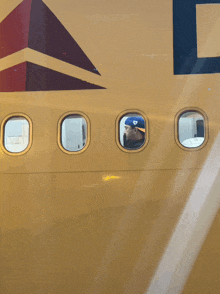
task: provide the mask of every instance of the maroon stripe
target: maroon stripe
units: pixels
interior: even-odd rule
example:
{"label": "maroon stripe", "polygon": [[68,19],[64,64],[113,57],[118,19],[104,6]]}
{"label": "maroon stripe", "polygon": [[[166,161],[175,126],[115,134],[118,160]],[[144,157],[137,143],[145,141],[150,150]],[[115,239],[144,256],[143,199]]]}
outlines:
{"label": "maroon stripe", "polygon": [[30,62],[27,62],[27,91],[41,91],[64,90],[77,90],[100,89],[104,89],[106,88],[93,84],[87,82],[67,75],[38,65]]}
{"label": "maroon stripe", "polygon": [[28,38],[30,18],[31,4],[32,0],[25,0],[13,10],[0,24],[0,58],[7,56],[18,51],[27,47],[28,45]]}
{"label": "maroon stripe", "polygon": [[27,62],[22,62],[24,63],[19,64],[4,70],[0,72],[0,92],[14,92],[25,91],[26,89],[26,78]]}
{"label": "maroon stripe", "polygon": [[44,4],[42,0],[23,0],[23,2],[14,9],[0,24],[0,58],[2,58],[16,52],[28,47],[32,49],[43,53],[71,64],[100,75],[98,71],[89,59],[66,29],[49,8]]}
{"label": "maroon stripe", "polygon": [[77,43],[51,10],[47,7],[45,3],[40,0],[33,0],[32,4],[31,12],[30,29],[28,46],[32,49],[43,53],[66,62],[94,73],[101,75]]}

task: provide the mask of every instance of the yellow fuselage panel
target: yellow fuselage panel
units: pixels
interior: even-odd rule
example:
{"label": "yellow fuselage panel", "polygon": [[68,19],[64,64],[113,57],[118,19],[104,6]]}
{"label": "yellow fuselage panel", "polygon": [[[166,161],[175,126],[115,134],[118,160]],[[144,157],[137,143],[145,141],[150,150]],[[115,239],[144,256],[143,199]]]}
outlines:
{"label": "yellow fuselage panel", "polygon": [[[174,75],[173,52],[173,6],[171,0],[161,1],[106,1],[84,0],[80,2],[45,0],[45,3],[61,22],[102,75],[100,76],[29,48],[0,59],[0,70],[27,61],[106,88],[101,90],[10,92],[0,93],[0,120],[13,113],[23,113],[31,119],[33,127],[32,144],[28,152],[20,156],[9,155],[1,149],[0,156],[1,210],[1,256],[0,275],[2,279],[0,290],[1,294],[14,293],[107,293],[145,293],[155,273],[183,209],[219,132],[219,74]],[[175,119],[178,112],[189,107],[203,110],[208,118],[208,141],[204,147],[196,151],[186,151],[177,145],[175,137]],[[116,143],[117,117],[126,110],[143,112],[148,120],[148,145],[140,152],[130,153],[122,151]],[[58,146],[58,122],[63,115],[68,112],[85,114],[90,124],[90,140],[88,148],[80,154],[66,154]],[[204,271],[200,265],[206,264],[201,260],[212,245],[213,232],[204,246],[183,294],[192,293],[194,277],[204,281],[199,293],[219,293],[219,287],[213,287],[211,292],[205,290],[210,282],[203,278]],[[0,21],[4,19],[21,1],[5,1],[1,4]],[[199,53],[214,55],[207,45],[208,31],[203,35],[198,35]],[[209,21],[202,9],[197,10],[198,28]],[[217,264],[209,278],[217,277]],[[220,254],[216,249],[217,262]],[[217,232],[216,222],[213,230]],[[210,14],[210,27],[212,22]]]}

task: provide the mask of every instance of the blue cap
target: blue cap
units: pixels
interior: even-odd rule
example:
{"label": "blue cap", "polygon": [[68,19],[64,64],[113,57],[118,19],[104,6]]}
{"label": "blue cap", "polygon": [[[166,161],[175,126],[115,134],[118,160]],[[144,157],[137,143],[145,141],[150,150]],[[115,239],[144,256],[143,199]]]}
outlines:
{"label": "blue cap", "polygon": [[125,124],[125,125],[129,125],[129,126],[138,128],[140,131],[145,132],[145,122],[143,118],[138,116],[136,117],[130,117],[126,119]]}

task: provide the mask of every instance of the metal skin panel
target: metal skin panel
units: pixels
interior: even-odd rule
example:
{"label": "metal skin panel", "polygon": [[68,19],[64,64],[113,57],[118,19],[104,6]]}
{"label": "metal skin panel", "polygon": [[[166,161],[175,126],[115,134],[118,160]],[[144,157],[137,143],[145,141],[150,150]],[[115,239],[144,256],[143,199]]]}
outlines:
{"label": "metal skin panel", "polygon": [[[0,216],[1,220],[0,253],[0,294],[12,293],[25,294],[49,293],[58,294],[65,293],[126,294],[130,293],[145,294],[152,281],[183,211],[215,142],[219,131],[219,74],[174,75],[173,54],[173,0],[100,1],[92,0],[70,1],[45,0],[44,2],[64,26],[102,75],[98,75],[28,48],[0,59],[0,71],[27,61],[105,88],[101,90],[83,90],[16,92],[0,93],[0,123],[12,113],[23,113],[31,119],[33,129],[31,148],[21,155],[12,156],[3,151],[1,131],[0,167]],[[137,113],[138,109],[146,115],[149,125],[148,143],[142,151],[133,153],[125,152],[118,147],[116,140],[116,123],[118,116],[126,110]],[[207,130],[208,140],[202,149],[186,151],[177,144],[175,134],[176,114],[189,108],[200,109],[206,114],[208,126]],[[64,153],[58,146],[58,124],[63,115],[70,112],[85,114],[90,124],[89,144],[86,150],[77,154]],[[201,281],[203,286],[198,293],[207,293],[212,282],[211,294],[219,293],[219,282],[215,284],[220,253],[215,247],[215,267],[206,258],[206,252],[213,247],[212,238],[214,234],[210,233],[198,258],[198,264],[208,264],[211,270],[210,280],[204,279],[204,269],[195,264],[183,293],[196,293],[193,280],[197,279],[196,286]],[[0,21],[4,19],[21,1],[1,2]],[[215,222],[212,231],[218,234]],[[208,40],[200,39],[200,45]]]}
{"label": "metal skin panel", "polygon": [[217,293],[220,286],[219,269],[220,260],[219,247],[220,237],[219,239],[220,219],[220,215],[218,210],[218,212],[211,228],[210,228],[209,232],[195,263],[191,274],[188,279],[184,289],[183,294],[205,293]]}
{"label": "metal skin panel", "polygon": [[[189,193],[193,182],[196,178],[197,171],[181,171],[177,177],[176,171],[156,171],[142,172],[116,172],[118,179],[104,180],[108,177],[102,172],[76,173],[43,173],[2,175],[2,194],[1,253],[4,261],[1,265],[1,293],[37,293],[41,292],[56,293],[124,293],[143,293],[149,283],[176,221],[184,204],[186,188],[179,192],[178,196],[172,193],[173,187],[169,183],[172,178],[184,183],[191,177],[191,185],[187,185]],[[160,191],[163,186],[163,195]]]}

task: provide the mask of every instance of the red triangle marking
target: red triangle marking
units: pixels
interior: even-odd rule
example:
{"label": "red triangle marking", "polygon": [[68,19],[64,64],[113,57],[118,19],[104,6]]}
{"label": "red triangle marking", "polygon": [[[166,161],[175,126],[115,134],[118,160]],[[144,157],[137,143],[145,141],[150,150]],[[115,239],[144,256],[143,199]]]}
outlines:
{"label": "red triangle marking", "polygon": [[33,0],[32,2],[30,24],[29,40],[28,44],[29,48],[33,49],[76,66],[100,75],[98,71],[80,47],[63,25],[50,9],[47,6],[42,0]]}
{"label": "red triangle marking", "polygon": [[77,43],[58,19],[42,0],[23,0],[23,2],[14,9],[0,24],[0,58],[4,57],[28,47],[32,49],[69,63],[89,71],[96,74],[101,75]]}
{"label": "red triangle marking", "polygon": [[65,74],[46,68],[30,62],[27,62],[27,86],[26,90],[29,91],[46,91],[69,90],[77,90],[100,89],[104,89],[106,88],[93,84],[87,82]]}
{"label": "red triangle marking", "polygon": [[0,72],[0,92],[9,92],[32,91],[46,91],[69,90],[82,90],[101,89],[105,89],[105,88],[70,76],[29,62],[24,62],[22,63],[4,70]]}
{"label": "red triangle marking", "polygon": [[31,4],[31,0],[25,0],[15,8],[0,24],[0,58],[2,58],[16,52],[28,47],[28,39],[30,19]]}
{"label": "red triangle marking", "polygon": [[26,74],[27,66],[26,62],[22,62],[24,63],[19,64],[4,70],[0,72],[0,92],[14,92],[25,91],[26,89]]}

